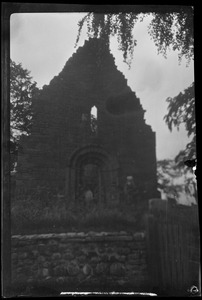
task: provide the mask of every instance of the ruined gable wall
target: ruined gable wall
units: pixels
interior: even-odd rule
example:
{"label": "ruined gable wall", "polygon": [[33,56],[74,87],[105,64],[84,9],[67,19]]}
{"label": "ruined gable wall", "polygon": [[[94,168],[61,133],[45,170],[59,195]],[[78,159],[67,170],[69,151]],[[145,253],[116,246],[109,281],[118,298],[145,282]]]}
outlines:
{"label": "ruined gable wall", "polygon": [[[32,177],[31,184],[41,184],[43,181],[61,189],[65,185],[66,168],[73,152],[79,147],[94,143],[102,146],[113,156],[117,157],[121,165],[123,181],[127,175],[134,174],[140,181],[145,179],[145,174],[148,179],[153,178],[151,186],[155,189],[156,166],[155,149],[155,135],[149,126],[145,124],[144,117],[144,112],[138,98],[136,96],[127,85],[127,81],[121,72],[118,71],[114,63],[114,59],[107,48],[103,46],[99,48],[96,41],[92,40],[85,43],[84,47],[79,48],[75,54],[70,58],[59,75],[54,77],[48,86],[44,86],[40,96],[36,101],[34,106],[36,119],[32,132],[32,136],[22,141],[24,152],[19,158],[19,174],[18,179],[22,179],[26,181]],[[131,98],[136,104],[135,110],[119,114],[115,114],[108,111],[107,107],[108,99],[119,97],[124,102],[126,98]],[[98,111],[98,132],[96,136],[92,134],[89,124],[82,121],[82,114],[90,114],[90,108],[96,104]]]}

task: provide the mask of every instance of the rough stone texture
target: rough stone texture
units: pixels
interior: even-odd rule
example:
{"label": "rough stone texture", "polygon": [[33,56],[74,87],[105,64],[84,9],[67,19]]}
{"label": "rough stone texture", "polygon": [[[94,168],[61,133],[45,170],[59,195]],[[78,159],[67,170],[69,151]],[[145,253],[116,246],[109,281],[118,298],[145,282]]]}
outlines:
{"label": "rough stone texture", "polygon": [[[34,102],[33,107],[35,114],[31,137],[24,136],[21,140],[22,153],[19,153],[16,181],[17,188],[23,185],[32,189],[38,186],[48,185],[55,193],[60,192],[65,196],[66,202],[75,202],[80,200],[85,185],[82,173],[86,165],[90,164],[96,166],[98,173],[90,187],[94,194],[97,190],[97,202],[111,201],[115,206],[121,200],[130,202],[130,193],[126,194],[126,176],[133,176],[136,189],[136,204],[157,195],[156,161],[155,144],[155,134],[149,125],[145,124],[144,111],[135,93],[130,89],[124,76],[115,66],[114,59],[107,46],[97,39],[90,39],[72,55],[60,73],[51,80],[50,84],[44,86],[40,95]],[[92,130],[90,118],[90,111],[94,105],[97,109],[97,130]]]}
{"label": "rough stone texture", "polygon": [[[146,249],[146,244],[144,233],[130,234],[112,233],[94,234],[89,237],[89,233],[83,234],[77,233],[71,234],[55,234],[24,236],[12,236],[12,282],[15,284],[34,282],[39,282],[50,280],[54,282],[73,282],[75,286],[79,286],[83,281],[87,281],[90,285],[97,284],[104,282],[112,283],[116,286],[125,285],[132,286],[135,288],[140,288],[147,285],[148,279]],[[58,244],[58,249],[54,252],[50,246]],[[102,238],[98,243],[95,239],[98,234]],[[126,237],[131,238],[126,241]],[[44,247],[41,247],[42,243]]]}

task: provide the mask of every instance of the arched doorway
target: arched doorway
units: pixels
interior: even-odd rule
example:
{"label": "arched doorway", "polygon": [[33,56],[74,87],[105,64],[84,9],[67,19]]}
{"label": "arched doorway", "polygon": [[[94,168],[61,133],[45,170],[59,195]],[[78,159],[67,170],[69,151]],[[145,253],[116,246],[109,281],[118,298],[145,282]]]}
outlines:
{"label": "arched doorway", "polygon": [[78,205],[84,201],[84,196],[86,191],[90,190],[93,195],[93,200],[96,204],[105,203],[109,202],[108,192],[110,188],[114,183],[118,186],[118,165],[117,161],[108,154],[102,147],[95,145],[88,145],[75,151],[71,157],[69,161],[69,165],[67,171],[66,187],[69,201],[73,201],[74,203]]}

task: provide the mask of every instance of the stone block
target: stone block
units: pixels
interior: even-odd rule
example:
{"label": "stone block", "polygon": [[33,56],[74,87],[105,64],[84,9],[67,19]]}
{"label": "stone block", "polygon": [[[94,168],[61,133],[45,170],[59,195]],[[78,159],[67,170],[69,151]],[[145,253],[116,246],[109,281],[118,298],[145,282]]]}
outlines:
{"label": "stone block", "polygon": [[50,264],[50,262],[46,261],[43,263],[43,267],[47,269],[49,268]]}
{"label": "stone block", "polygon": [[99,274],[106,274],[108,271],[108,264],[103,262],[102,262],[98,264],[97,263],[96,269],[96,273]]}
{"label": "stone block", "polygon": [[93,263],[97,263],[101,261],[101,258],[98,256],[94,256],[89,260]]}
{"label": "stone block", "polygon": [[[81,255],[77,257],[78,262],[80,263],[84,263],[87,259],[85,255]],[[72,258],[73,258],[73,257],[72,256]]]}
{"label": "stone block", "polygon": [[54,260],[60,260],[62,255],[58,252],[53,254],[52,255],[51,259]]}
{"label": "stone block", "polygon": [[92,268],[89,264],[85,264],[82,269],[84,275],[87,276],[88,276],[93,273],[93,269]]}
{"label": "stone block", "polygon": [[125,274],[125,268],[124,264],[119,263],[117,262],[118,263],[113,263],[110,267],[110,274],[114,276],[124,276]]}
{"label": "stone block", "polygon": [[58,265],[53,268],[53,273],[55,277],[65,276],[66,274],[66,270],[64,266],[60,266],[60,264],[58,267]]}
{"label": "stone block", "polygon": [[117,255],[117,257],[116,257],[119,262],[125,262],[126,260],[126,256],[124,255]]}
{"label": "stone block", "polygon": [[66,252],[68,253],[64,253],[62,257],[63,257],[64,260],[69,261],[73,259],[74,257],[74,255],[70,252]]}
{"label": "stone block", "polygon": [[80,272],[80,268],[78,264],[76,263],[70,263],[66,265],[67,274],[70,276],[75,276]]}
{"label": "stone block", "polygon": [[22,259],[23,260],[27,258],[28,257],[28,253],[26,252],[21,253],[19,255],[19,259]]}
{"label": "stone block", "polygon": [[128,255],[128,260],[138,260],[140,258],[140,254],[139,251],[135,251],[137,252],[133,252],[133,253]]}
{"label": "stone block", "polygon": [[48,246],[43,243],[39,243],[41,244],[38,244],[38,251],[40,254],[44,254],[46,251],[47,247]]}
{"label": "stone block", "polygon": [[40,256],[38,250],[32,250],[31,253],[32,257],[37,258],[35,257]]}
{"label": "stone block", "polygon": [[117,249],[117,253],[121,255],[129,255],[127,254],[131,253],[131,249],[129,248],[124,247],[120,247]]}
{"label": "stone block", "polygon": [[38,262],[40,263],[44,263],[46,260],[47,259],[43,256],[39,256],[37,259]]}
{"label": "stone block", "polygon": [[48,268],[43,268],[42,273],[43,277],[48,277],[49,276],[49,272]]}

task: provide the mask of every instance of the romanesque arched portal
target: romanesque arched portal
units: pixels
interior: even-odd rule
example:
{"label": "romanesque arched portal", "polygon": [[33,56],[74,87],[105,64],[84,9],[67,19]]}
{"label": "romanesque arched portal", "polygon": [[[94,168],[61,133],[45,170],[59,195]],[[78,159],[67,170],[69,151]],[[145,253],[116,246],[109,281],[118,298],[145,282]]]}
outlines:
{"label": "romanesque arched portal", "polygon": [[78,149],[74,152],[70,158],[66,174],[66,193],[68,200],[77,204],[81,204],[84,200],[85,191],[90,190],[93,195],[93,200],[96,204],[100,203],[104,204],[112,200],[115,195],[112,195],[112,190],[116,191],[116,200],[118,201],[119,196],[117,192],[118,187],[119,183],[119,173],[118,162],[113,159],[101,146],[95,145],[89,145]]}

